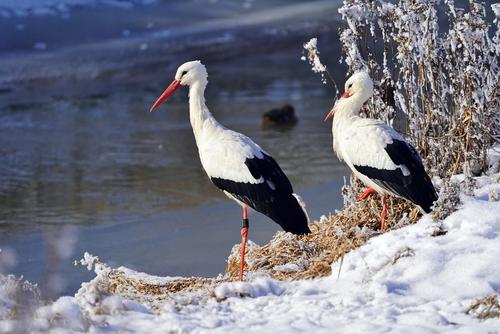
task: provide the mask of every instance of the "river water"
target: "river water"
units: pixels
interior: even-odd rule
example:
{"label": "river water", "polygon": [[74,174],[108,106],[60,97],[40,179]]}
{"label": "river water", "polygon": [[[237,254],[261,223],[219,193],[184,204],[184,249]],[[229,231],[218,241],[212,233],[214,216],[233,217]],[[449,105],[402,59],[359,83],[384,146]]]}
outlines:
{"label": "river water", "polygon": [[[339,51],[336,33],[338,16],[335,1],[241,1],[159,1],[126,9],[93,4],[74,8],[67,12],[48,15],[11,16],[0,19],[0,37],[5,37],[0,52],[0,244],[3,252],[0,268],[38,283],[53,295],[73,293],[90,274],[71,263],[88,251],[115,265],[123,265],[157,275],[215,275],[224,270],[226,258],[232,246],[239,241],[240,209],[213,186],[201,168],[188,116],[187,89],[181,89],[155,113],[148,113],[149,107],[173,78],[177,66],[188,60],[199,59],[208,67],[209,83],[206,93],[208,107],[222,124],[249,136],[276,159],[292,182],[296,191],[303,196],[313,219],[341,207],[340,187],[348,170],[332,155],[330,126],[321,120],[334,102],[333,90],[312,73],[308,64],[300,60],[302,43],[317,36],[324,61],[341,82],[343,69],[338,63]],[[260,124],[260,114],[285,103],[295,106],[299,124],[287,129],[263,129]],[[264,216],[254,212],[251,216],[250,239],[264,244],[280,228]]]}

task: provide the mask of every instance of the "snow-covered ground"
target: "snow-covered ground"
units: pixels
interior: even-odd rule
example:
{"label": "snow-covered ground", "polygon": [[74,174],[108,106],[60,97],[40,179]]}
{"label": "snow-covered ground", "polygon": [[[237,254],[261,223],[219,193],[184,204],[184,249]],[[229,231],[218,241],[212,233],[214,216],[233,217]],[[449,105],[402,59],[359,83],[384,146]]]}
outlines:
{"label": "snow-covered ground", "polygon": [[[417,224],[390,231],[371,239],[363,246],[346,255],[341,268],[339,263],[334,263],[331,277],[291,282],[277,281],[256,273],[249,282],[222,283],[209,292],[177,294],[143,302],[116,295],[103,294],[101,283],[107,279],[111,269],[104,264],[95,263],[95,258],[87,254],[83,263],[96,270],[96,278],[89,282],[84,282],[76,295],[62,297],[52,303],[28,306],[20,309],[20,301],[37,301],[35,288],[12,277],[2,277],[0,289],[0,332],[29,327],[31,331],[45,331],[142,332],[155,333],[173,331],[187,332],[244,333],[282,332],[349,333],[369,332],[440,333],[447,332],[470,333],[494,333],[500,330],[500,318],[481,320],[465,312],[475,300],[500,293],[500,201],[500,173],[476,178],[476,189],[472,195],[460,194],[461,207],[442,222],[442,229],[447,233],[433,236],[437,224],[426,214]],[[156,277],[119,267],[127,276],[155,284],[168,282],[171,278]],[[12,315],[21,310],[34,315],[21,323],[12,319]]]}

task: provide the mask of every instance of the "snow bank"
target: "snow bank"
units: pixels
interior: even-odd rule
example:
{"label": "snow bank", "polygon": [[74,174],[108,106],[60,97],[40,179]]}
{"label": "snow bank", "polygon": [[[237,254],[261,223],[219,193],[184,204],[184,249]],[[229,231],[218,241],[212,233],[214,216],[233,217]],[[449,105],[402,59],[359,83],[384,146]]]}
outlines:
{"label": "snow bank", "polygon": [[[500,328],[500,318],[480,320],[466,311],[479,298],[498,295],[500,291],[500,232],[500,204],[497,200],[500,189],[500,174],[475,178],[476,190],[470,195],[460,194],[461,207],[442,222],[440,234],[434,234],[437,224],[426,214],[417,224],[394,230],[370,239],[365,245],[347,254],[342,263],[334,263],[331,276],[318,279],[294,281],[277,281],[265,276],[253,275],[253,280],[246,282],[227,282],[200,290],[175,293],[132,295],[114,288],[115,294],[106,292],[112,269],[87,253],[81,263],[96,271],[96,278],[84,284],[74,297],[67,296],[34,310],[31,327],[33,331],[61,330],[105,332],[125,332],[132,331],[158,333],[171,331],[228,333],[297,332],[330,333],[334,330],[341,333],[360,332],[380,333],[393,332],[415,333],[468,332],[493,332]],[[2,308],[0,328],[13,327],[9,312],[16,306],[12,295],[14,279],[0,289]],[[117,268],[128,277],[146,283],[165,285],[174,279],[151,276],[124,268]]]}

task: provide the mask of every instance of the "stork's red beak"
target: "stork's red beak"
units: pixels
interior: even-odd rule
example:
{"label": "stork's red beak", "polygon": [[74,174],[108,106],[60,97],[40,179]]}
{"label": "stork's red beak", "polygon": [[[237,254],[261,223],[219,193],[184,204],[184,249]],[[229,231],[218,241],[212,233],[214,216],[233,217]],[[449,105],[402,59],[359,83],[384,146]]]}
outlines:
{"label": "stork's red beak", "polygon": [[333,117],[335,110],[335,105],[327,114],[324,119],[324,123],[325,122],[329,119]]}
{"label": "stork's red beak", "polygon": [[[334,106],[325,117],[324,119],[324,123],[325,122],[329,119],[333,117],[335,110],[335,104]],[[341,99],[350,97],[349,93],[346,90],[341,97]]]}
{"label": "stork's red beak", "polygon": [[152,112],[165,101],[180,87],[180,81],[176,80],[174,80],[166,89],[156,101],[150,109],[150,112]]}

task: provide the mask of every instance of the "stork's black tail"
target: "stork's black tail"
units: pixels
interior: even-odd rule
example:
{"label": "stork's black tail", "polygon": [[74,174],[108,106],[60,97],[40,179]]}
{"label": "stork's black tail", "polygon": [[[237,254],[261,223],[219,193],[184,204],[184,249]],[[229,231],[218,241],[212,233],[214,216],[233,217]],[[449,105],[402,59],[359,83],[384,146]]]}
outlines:
{"label": "stork's black tail", "polygon": [[[287,195],[276,198],[276,205],[269,206],[266,212],[260,211],[262,212],[282,227],[284,231],[293,233],[294,234],[307,234],[311,232],[308,226],[308,216],[302,203],[300,203],[301,199],[294,194],[287,194]],[[257,212],[261,210],[256,208]]]}
{"label": "stork's black tail", "polygon": [[234,198],[255,210],[267,216],[280,225],[286,231],[295,234],[305,234],[310,233],[308,225],[308,218],[304,208],[299,201],[301,201],[300,197],[294,194],[290,185],[285,191],[279,191],[271,188],[267,182],[255,184],[236,182],[219,178],[211,178],[211,181],[220,189],[231,194]]}

